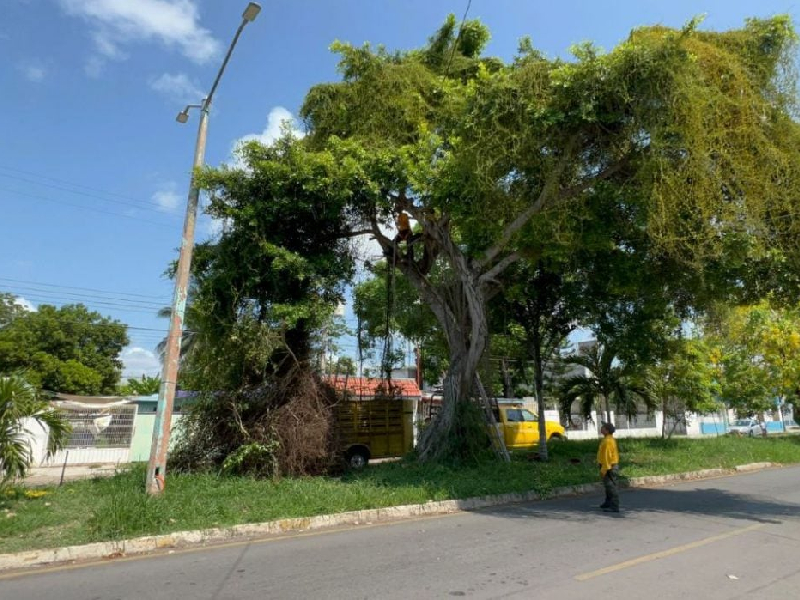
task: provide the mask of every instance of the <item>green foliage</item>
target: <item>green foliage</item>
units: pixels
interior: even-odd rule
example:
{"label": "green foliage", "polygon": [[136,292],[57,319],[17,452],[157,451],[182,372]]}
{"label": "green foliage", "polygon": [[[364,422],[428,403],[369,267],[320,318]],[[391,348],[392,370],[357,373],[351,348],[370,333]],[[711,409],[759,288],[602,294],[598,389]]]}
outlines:
{"label": "green foliage", "polygon": [[14,478],[24,478],[34,458],[29,443],[30,430],[25,420],[32,419],[40,427],[45,427],[49,429],[47,456],[51,456],[66,443],[70,432],[70,426],[60,413],[51,407],[48,402],[39,398],[35,389],[19,374],[0,375],[0,470],[2,474],[0,481],[0,489],[4,488],[8,481]]}
{"label": "green foliage", "polygon": [[288,135],[267,148],[253,141],[240,148],[241,168],[207,169],[199,174],[199,183],[213,195],[208,213],[230,224],[217,241],[198,247],[193,268],[195,295],[193,305],[197,318],[201,346],[205,349],[190,368],[201,373],[234,349],[235,342],[259,337],[258,350],[249,354],[247,364],[239,362],[225,378],[223,390],[260,382],[268,373],[279,372],[287,360],[306,364],[310,360],[312,336],[325,325],[339,301],[354,268],[351,240],[354,224],[347,204],[373,192],[354,192],[355,181],[363,181],[359,165],[351,156],[347,145],[318,153],[309,152],[304,144]]}
{"label": "green foliage", "polygon": [[705,324],[705,333],[711,348],[711,358],[721,389],[720,397],[728,405],[746,415],[767,410],[773,407],[776,399],[794,398],[798,388],[797,382],[800,375],[800,310],[796,307],[776,307],[767,299],[758,304],[734,307],[719,306],[708,318]]}
{"label": "green foliage", "polygon": [[25,314],[26,310],[16,302],[17,298],[13,294],[5,293],[0,293],[0,329],[1,329],[9,325],[15,319]]}
{"label": "green foliage", "polygon": [[38,387],[59,392],[82,394],[113,394],[120,377],[122,365],[118,355],[128,342],[126,326],[78,304],[59,307],[41,305],[36,312],[25,312],[18,314],[6,325],[0,328],[0,371],[25,370],[29,381]]}
{"label": "green foliage", "polygon": [[790,68],[796,37],[787,17],[747,21],[743,28],[726,32],[699,31],[694,20],[678,31],[659,26],[636,29],[626,41],[606,53],[588,44],[575,49],[575,61],[549,60],[527,43],[511,64],[479,56],[488,34],[475,22],[458,34],[452,16],[421,50],[395,53],[336,43],[343,81],[312,88],[301,111],[310,133],[302,143],[321,156],[342,151],[362,175],[347,207],[368,224],[387,254],[393,251],[391,239],[382,236],[380,225],[391,225],[398,210],[407,210],[420,224],[421,238],[413,255],[395,262],[431,308],[447,340],[451,369],[447,386],[464,393],[444,401],[466,402],[473,372],[486,346],[485,299],[496,293],[501,273],[516,261],[549,253],[577,259],[586,248],[603,250],[588,264],[600,266],[604,254],[614,254],[609,277],[594,276],[586,302],[609,296],[595,305],[594,322],[603,339],[618,344],[620,357],[630,364],[637,357],[657,358],[668,310],[679,320],[713,298],[728,297],[771,281],[785,281],[787,272],[796,271],[798,222],[794,205],[800,179],[800,127],[794,122],[795,92]]}
{"label": "green foliage", "polygon": [[681,336],[669,341],[666,356],[651,369],[654,395],[658,401],[665,420],[664,436],[668,438],[673,432],[666,429],[667,420],[672,419],[676,425],[685,419],[687,411],[697,414],[705,414],[720,410],[722,405],[718,398],[720,391],[720,385],[716,379],[717,373],[712,362],[712,352],[705,340],[701,338],[686,339]]}
{"label": "green foliage", "polygon": [[229,475],[245,475],[258,477],[277,476],[279,472],[277,454],[279,443],[274,439],[266,444],[252,443],[241,446],[225,458],[222,465],[222,474]]}
{"label": "green foliage", "polygon": [[161,382],[161,378],[157,376],[152,377],[142,374],[141,379],[129,378],[124,386],[121,387],[119,394],[125,396],[148,396],[159,393]]}
{"label": "green foliage", "polygon": [[590,347],[566,358],[565,363],[585,368],[587,373],[568,377],[563,380],[560,397],[562,414],[572,415],[572,404],[578,399],[582,416],[589,416],[593,408],[602,414],[604,420],[609,420],[611,405],[615,407],[616,413],[631,416],[638,414],[641,405],[650,413],[655,407],[652,380],[645,371],[632,365],[619,362],[613,349],[596,342]]}

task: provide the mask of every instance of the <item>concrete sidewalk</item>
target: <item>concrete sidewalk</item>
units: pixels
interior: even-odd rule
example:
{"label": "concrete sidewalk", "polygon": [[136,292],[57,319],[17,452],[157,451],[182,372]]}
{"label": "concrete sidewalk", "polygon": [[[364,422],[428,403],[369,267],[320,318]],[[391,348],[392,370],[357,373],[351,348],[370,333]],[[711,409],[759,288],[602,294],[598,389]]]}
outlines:
{"label": "concrete sidewalk", "polygon": [[63,472],[63,482],[100,477],[109,477],[124,469],[125,465],[107,464],[94,464],[90,465],[77,465],[36,467],[29,469],[29,474],[21,484],[26,487],[37,487],[57,485],[62,481],[62,470]]}

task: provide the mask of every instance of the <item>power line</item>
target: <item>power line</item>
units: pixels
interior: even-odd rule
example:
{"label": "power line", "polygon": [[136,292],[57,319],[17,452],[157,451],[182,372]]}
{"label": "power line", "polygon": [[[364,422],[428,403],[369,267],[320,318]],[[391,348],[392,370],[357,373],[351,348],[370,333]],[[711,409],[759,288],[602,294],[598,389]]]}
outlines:
{"label": "power line", "polygon": [[[90,193],[70,189],[66,187],[57,185],[40,182],[23,177],[8,174],[0,172],[0,177],[4,177],[65,192],[73,194],[101,200],[107,202],[134,207],[141,210],[146,210],[160,213],[169,216],[179,216],[175,214],[170,214],[158,209],[162,207],[156,202],[143,200],[137,201],[132,201],[118,200]],[[143,206],[147,204],[151,206]]]}
{"label": "power line", "polygon": [[0,169],[10,171],[44,179],[51,181],[100,193],[108,196],[112,196],[134,201],[135,202],[140,202],[141,200],[133,197],[99,188],[73,182],[34,172],[11,167],[4,165],[0,165]]}
{"label": "power line", "polygon": [[69,286],[51,283],[0,277],[0,281],[5,281],[13,283],[39,286],[67,290],[77,290],[105,294],[111,294],[141,298],[152,299],[169,302],[169,296],[155,295],[150,295],[128,292],[112,291],[93,288],[74,286]]}
{"label": "power line", "polygon": [[[174,225],[165,223],[147,220],[131,215],[109,211],[94,207],[58,200],[7,188],[0,187],[0,191],[8,192],[9,193],[24,196],[42,201],[53,203],[63,206],[69,206],[117,217],[125,218],[163,227],[174,229]],[[19,198],[13,198],[11,199],[19,200]]]}
{"label": "power line", "polygon": [[158,310],[167,306],[166,302],[160,303],[145,300],[131,299],[126,298],[90,295],[89,294],[42,288],[15,284],[11,284],[11,292],[25,295],[30,293],[57,297],[59,299],[64,299],[63,296],[73,297],[78,300],[101,301],[116,301],[128,304],[119,304],[122,306],[130,306],[134,308],[149,308]]}
{"label": "power line", "polygon": [[464,25],[471,6],[472,0],[468,0],[466,8],[462,18],[456,38],[454,41],[453,45],[448,62],[445,71],[444,75],[445,77],[449,74],[449,70],[454,56],[457,45],[461,37],[463,30]]}
{"label": "power line", "polygon": [[101,300],[96,301],[75,299],[65,299],[56,297],[25,293],[24,298],[44,305],[56,303],[63,305],[78,304],[82,304],[88,307],[97,307],[104,310],[113,309],[122,312],[126,312],[144,314],[155,316],[157,312],[155,309],[150,309],[143,307],[138,307],[118,304],[111,302],[104,302]]}

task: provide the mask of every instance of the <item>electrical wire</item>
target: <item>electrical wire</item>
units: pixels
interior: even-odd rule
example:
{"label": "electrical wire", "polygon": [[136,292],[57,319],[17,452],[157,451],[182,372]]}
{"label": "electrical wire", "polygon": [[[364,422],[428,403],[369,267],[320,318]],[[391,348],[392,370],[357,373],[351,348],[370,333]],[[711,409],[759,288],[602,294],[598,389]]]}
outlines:
{"label": "electrical wire", "polygon": [[[172,214],[166,213],[157,202],[141,200],[142,201],[131,201],[119,200],[102,196],[95,194],[70,189],[66,187],[37,181],[23,177],[8,174],[0,172],[0,177],[4,177],[16,180],[73,194],[117,204],[134,207],[141,210],[146,210],[159,213],[168,216],[179,216]],[[144,206],[146,204],[151,206]]]}
{"label": "electrical wire", "polygon": [[124,292],[104,290],[93,288],[74,286],[68,286],[57,284],[27,280],[22,280],[0,277],[0,281],[3,281],[20,284],[26,284],[68,290],[78,290],[104,294],[113,294],[117,295],[160,300],[166,301],[167,296],[159,295],[150,295],[128,292]]}
{"label": "electrical wire", "polygon": [[43,288],[28,286],[22,286],[14,284],[10,288],[11,293],[24,296],[28,294],[35,294],[53,297],[60,300],[65,300],[64,296],[67,296],[66,300],[77,300],[117,302],[119,306],[128,306],[134,308],[145,308],[159,310],[164,307],[167,303],[166,301],[161,303],[143,300],[101,296],[85,294],[60,290],[54,290]]}
{"label": "electrical wire", "polygon": [[[174,224],[170,224],[143,219],[132,215],[127,215],[123,213],[118,213],[80,204],[72,203],[60,200],[56,200],[38,195],[7,188],[0,187],[0,191],[7,192],[12,194],[19,195],[38,200],[53,203],[62,206],[70,206],[76,208],[127,219],[134,220],[162,227],[167,227],[174,230]],[[13,200],[21,200],[20,198],[12,197]]]}
{"label": "electrical wire", "polygon": [[136,198],[115,192],[113,192],[99,188],[77,183],[30,171],[7,166],[8,165],[0,165],[0,170],[4,170],[31,176],[59,183],[73,187],[81,188],[106,195],[107,196],[112,196],[137,202],[141,202],[141,199]]}

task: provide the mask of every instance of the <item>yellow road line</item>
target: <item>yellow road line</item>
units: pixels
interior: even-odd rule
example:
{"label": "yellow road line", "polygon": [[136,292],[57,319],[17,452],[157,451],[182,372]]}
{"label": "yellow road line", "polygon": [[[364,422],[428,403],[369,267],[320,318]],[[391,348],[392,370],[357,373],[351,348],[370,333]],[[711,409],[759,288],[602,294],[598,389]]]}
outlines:
{"label": "yellow road line", "polygon": [[0,581],[30,576],[34,576],[106,565],[110,566],[121,563],[145,560],[159,557],[174,556],[212,550],[262,544],[281,541],[296,538],[313,537],[348,531],[367,529],[417,522],[425,520],[463,515],[469,513],[459,512],[435,514],[383,522],[343,525],[328,529],[300,532],[290,532],[269,537],[208,544],[181,548],[164,548],[136,555],[107,558],[78,562],[74,564],[65,564],[49,567],[33,567],[8,573],[0,573]]}
{"label": "yellow road line", "polygon": [[713,543],[725,539],[743,534],[763,527],[763,524],[755,524],[746,527],[706,538],[662,551],[646,555],[594,571],[582,574],[575,577],[576,580],[583,581],[638,565],[644,563],[650,562]]}

